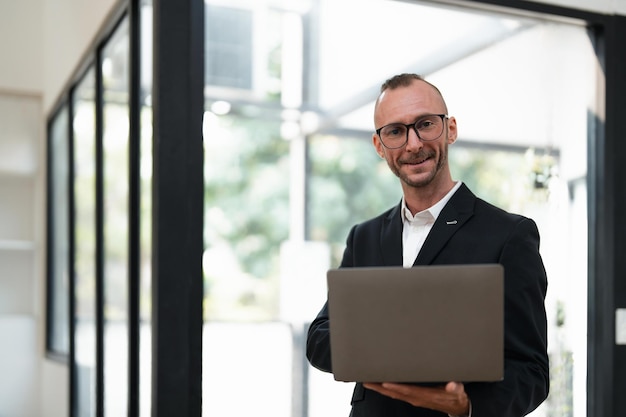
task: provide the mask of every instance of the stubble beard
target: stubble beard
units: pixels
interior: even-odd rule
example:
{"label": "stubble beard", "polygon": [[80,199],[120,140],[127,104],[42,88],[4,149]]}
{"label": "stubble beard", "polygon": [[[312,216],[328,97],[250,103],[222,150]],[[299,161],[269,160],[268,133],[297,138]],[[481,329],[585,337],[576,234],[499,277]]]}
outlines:
{"label": "stubble beard", "polygon": [[[419,179],[411,179],[410,175],[408,175],[400,169],[402,165],[397,165],[392,163],[387,159],[388,165],[393,173],[399,178],[401,182],[412,188],[422,188],[431,184],[436,178],[438,173],[442,171],[446,164],[447,160],[447,145],[441,154],[440,154],[434,169],[429,172],[427,177]],[[436,152],[424,153],[420,152],[412,159],[417,160],[423,159],[426,157],[432,157],[437,155]]]}

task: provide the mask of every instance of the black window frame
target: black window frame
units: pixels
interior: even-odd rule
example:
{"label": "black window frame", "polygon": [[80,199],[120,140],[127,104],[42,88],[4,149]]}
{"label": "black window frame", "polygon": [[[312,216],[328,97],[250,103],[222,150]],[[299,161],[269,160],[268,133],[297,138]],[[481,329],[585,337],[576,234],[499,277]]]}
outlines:
{"label": "black window frame", "polygon": [[[104,354],[103,331],[104,324],[103,273],[103,180],[102,175],[103,97],[102,52],[105,45],[124,19],[129,19],[129,58],[130,63],[129,110],[129,223],[129,263],[128,267],[129,281],[129,318],[128,416],[139,416],[139,266],[139,172],[139,136],[140,132],[139,115],[141,108],[140,89],[140,64],[141,58],[140,43],[141,23],[140,16],[142,0],[125,0],[116,5],[84,56],[54,105],[47,122],[47,165],[46,192],[47,198],[46,217],[47,221],[46,268],[46,358],[69,365],[69,415],[73,417],[81,414],[78,408],[77,366],[74,347],[75,323],[75,287],[74,256],[75,247],[73,174],[73,101],[75,89],[90,69],[94,70],[96,77],[95,115],[96,141],[96,185],[95,189],[96,211],[96,252],[95,256],[96,272],[96,337],[95,416],[104,416]],[[54,150],[51,144],[51,129],[58,115],[62,110],[67,112],[68,172],[67,214],[69,224],[68,237],[69,241],[68,268],[69,277],[67,307],[68,311],[67,324],[69,331],[69,344],[66,352],[53,349],[55,325],[51,311],[54,307],[53,290],[57,284],[54,272],[54,228],[53,219],[54,211],[53,164]]]}

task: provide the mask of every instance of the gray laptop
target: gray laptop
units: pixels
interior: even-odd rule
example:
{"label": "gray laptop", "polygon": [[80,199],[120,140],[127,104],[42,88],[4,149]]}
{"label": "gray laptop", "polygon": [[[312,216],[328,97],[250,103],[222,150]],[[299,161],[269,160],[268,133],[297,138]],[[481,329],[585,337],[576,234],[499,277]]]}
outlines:
{"label": "gray laptop", "polygon": [[479,264],[475,265],[424,266],[411,268],[393,267],[349,268],[332,269],[327,272],[330,327],[331,357],[334,376],[337,381],[382,382],[423,382],[434,383],[452,381],[497,381],[503,379],[503,333],[504,329],[503,268],[500,264]]}

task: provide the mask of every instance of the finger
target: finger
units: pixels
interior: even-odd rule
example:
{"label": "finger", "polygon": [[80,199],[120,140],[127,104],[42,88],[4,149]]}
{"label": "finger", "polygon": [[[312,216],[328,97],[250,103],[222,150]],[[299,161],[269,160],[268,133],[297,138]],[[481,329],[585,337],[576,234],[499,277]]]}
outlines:
{"label": "finger", "polygon": [[396,399],[401,399],[402,395],[395,390],[386,388],[384,384],[376,383],[365,383],[362,385],[366,388],[376,392],[382,395],[388,396],[388,397]]}
{"label": "finger", "polygon": [[464,385],[463,383],[455,382],[448,382],[445,387],[445,391],[451,393],[459,393],[464,392]]}
{"label": "finger", "polygon": [[410,388],[408,387],[411,387],[405,384],[392,383],[388,382],[384,382],[383,384],[382,382],[382,386],[387,389],[400,392],[408,392]]}

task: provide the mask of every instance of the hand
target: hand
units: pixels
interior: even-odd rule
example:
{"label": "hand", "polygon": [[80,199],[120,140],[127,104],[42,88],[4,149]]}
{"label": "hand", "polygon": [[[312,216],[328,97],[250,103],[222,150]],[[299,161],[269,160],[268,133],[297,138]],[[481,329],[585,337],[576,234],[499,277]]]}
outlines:
{"label": "hand", "polygon": [[445,386],[439,387],[427,387],[404,384],[390,383],[363,383],[364,387],[375,391],[381,394],[392,398],[410,403],[412,405],[431,409],[455,416],[464,416],[469,414],[470,408],[470,401],[464,389],[464,384],[457,382],[448,382]]}

